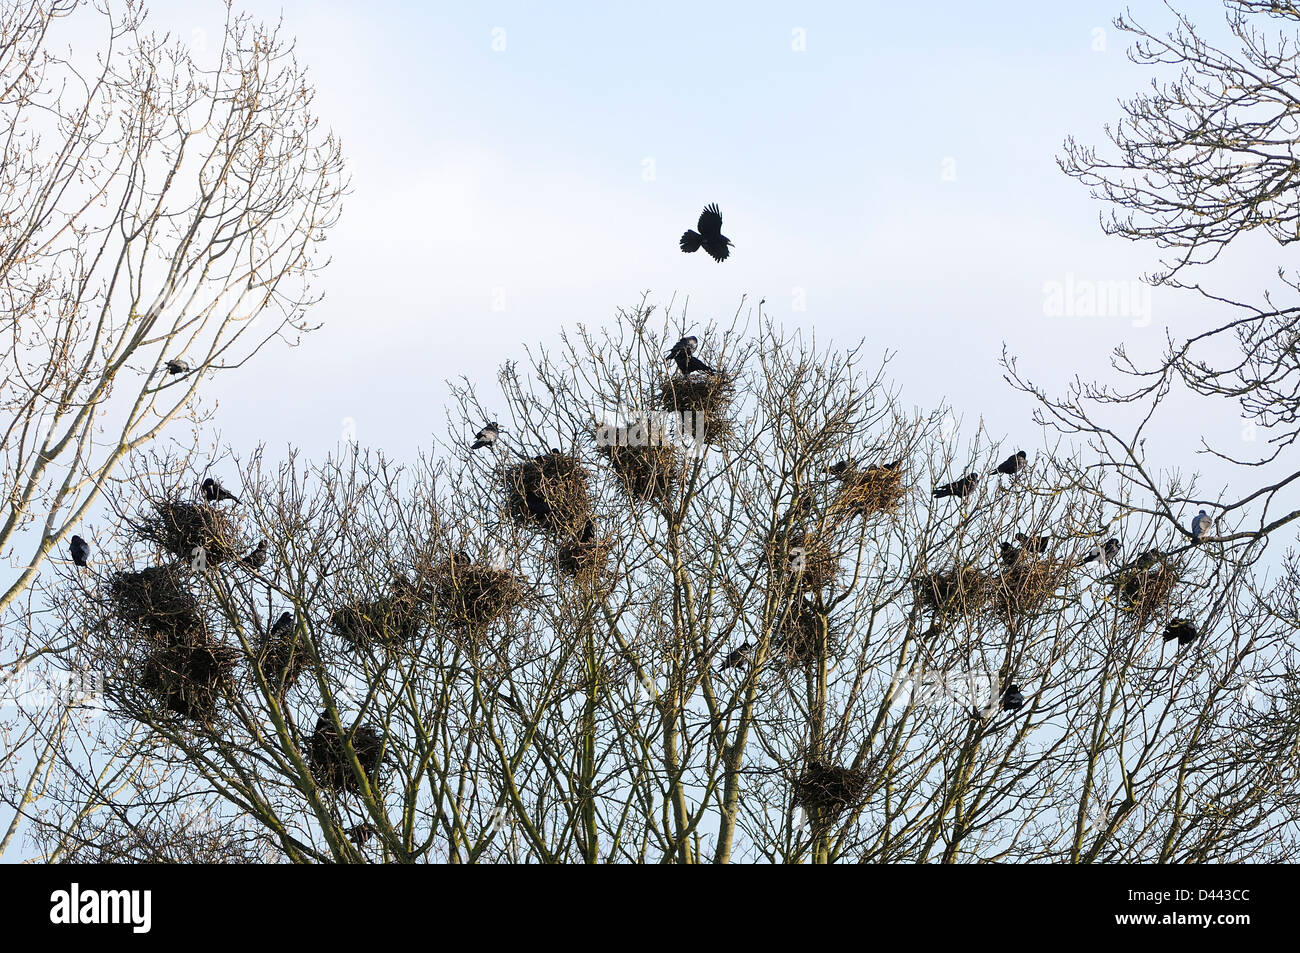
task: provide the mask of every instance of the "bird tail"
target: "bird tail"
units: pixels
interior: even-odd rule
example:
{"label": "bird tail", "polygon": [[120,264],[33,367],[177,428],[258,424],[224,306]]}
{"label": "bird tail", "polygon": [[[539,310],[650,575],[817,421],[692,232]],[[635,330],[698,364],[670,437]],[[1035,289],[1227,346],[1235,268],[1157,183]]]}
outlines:
{"label": "bird tail", "polygon": [[682,251],[688,253],[692,253],[698,250],[701,246],[704,238],[698,233],[692,230],[688,230],[682,236],[680,240],[680,246]]}
{"label": "bird tail", "polygon": [[692,356],[690,356],[688,364],[687,374],[697,371],[702,371],[707,374],[713,375],[717,372],[704,362]]}
{"label": "bird tail", "polygon": [[941,487],[933,489],[933,498],[943,498],[952,495],[953,491],[950,487]]}

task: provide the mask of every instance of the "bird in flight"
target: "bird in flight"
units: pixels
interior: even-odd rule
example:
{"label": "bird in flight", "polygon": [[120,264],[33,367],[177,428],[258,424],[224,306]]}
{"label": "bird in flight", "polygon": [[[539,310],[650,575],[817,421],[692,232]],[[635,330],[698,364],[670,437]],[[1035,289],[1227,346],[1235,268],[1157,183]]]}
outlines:
{"label": "bird in flight", "polygon": [[698,370],[710,374],[716,373],[711,367],[693,356],[698,343],[698,338],[692,335],[682,337],[671,349],[665,357],[665,361],[675,361],[679,370],[683,376],[687,376],[691,373]]}
{"label": "bird in flight", "polygon": [[170,359],[166,361],[166,370],[169,375],[178,375],[188,373],[191,369],[186,361],[179,359]]}
{"label": "bird in flight", "polygon": [[1010,475],[1014,475],[1027,465],[1027,455],[1025,451],[1021,450],[1009,457],[998,466],[994,472],[999,474]]}
{"label": "bird in flight", "polygon": [[941,498],[953,496],[964,498],[972,493],[976,488],[980,478],[977,473],[971,472],[959,480],[933,488],[933,498]]}
{"label": "bird in flight", "polygon": [[1163,641],[1168,642],[1176,639],[1181,647],[1196,641],[1200,634],[1194,622],[1184,618],[1176,618],[1167,625],[1163,635]]}
{"label": "bird in flight", "polygon": [[70,550],[72,559],[75,566],[80,567],[86,567],[90,549],[86,541],[78,535],[74,535],[71,540],[70,545]]}
{"label": "bird in flight", "polygon": [[201,485],[202,494],[205,500],[211,503],[216,503],[225,500],[229,500],[239,503],[240,501],[237,497],[228,491],[215,479],[209,477],[204,479]]}
{"label": "bird in flight", "polygon": [[721,234],[722,218],[717,204],[711,204],[705,207],[697,223],[698,231],[687,230],[680,239],[681,250],[686,253],[693,253],[702,247],[717,263],[728,259],[732,242]]}
{"label": "bird in flight", "polygon": [[488,423],[475,435],[475,439],[471,446],[470,450],[476,450],[485,447],[494,447],[501,431],[497,422],[493,421]]}
{"label": "bird in flight", "polygon": [[1213,519],[1208,515],[1206,510],[1201,509],[1196,517],[1192,520],[1192,540],[1193,544],[1199,544],[1205,536],[1213,532]]}

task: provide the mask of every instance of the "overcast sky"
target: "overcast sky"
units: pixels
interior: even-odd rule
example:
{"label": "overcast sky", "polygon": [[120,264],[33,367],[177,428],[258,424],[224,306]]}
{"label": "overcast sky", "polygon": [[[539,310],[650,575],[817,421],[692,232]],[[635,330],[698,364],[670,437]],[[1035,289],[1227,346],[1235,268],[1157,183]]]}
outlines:
{"label": "overcast sky", "polygon": [[[259,2],[243,6],[292,34],[318,88],[321,119],[341,136],[351,164],[352,192],[328,245],[334,261],[321,280],[328,297],[313,316],[325,325],[300,346],[213,381],[204,393],[219,403],[218,426],[237,450],[264,440],[273,454],[292,443],[316,457],[338,446],[344,418],[352,418],[360,442],[406,458],[444,428],[445,379],[463,375],[493,387],[495,366],[580,321],[595,326],[650,291],[656,300],[689,298],[691,316],[701,322],[735,313],[743,294],[787,327],[846,344],[865,338],[874,351],[897,350],[893,373],[906,404],[932,408],[944,398],[1014,442],[1036,443],[1027,401],[1003,383],[997,361],[1004,341],[1033,379],[1062,386],[1075,374],[1106,377],[1108,351],[1124,342],[1137,354],[1158,351],[1167,325],[1180,337],[1215,316],[1189,296],[1156,291],[1147,314],[1065,318],[1046,313],[1050,282],[1133,282],[1154,263],[1153,250],[1101,234],[1098,203],[1054,164],[1066,135],[1102,144],[1104,124],[1119,117],[1117,102],[1150,80],[1125,57],[1126,39],[1110,26],[1119,2],[879,3],[622,4]],[[215,0],[153,2],[152,24],[200,47],[216,43],[225,9]],[[677,238],[708,202],[719,202],[735,252],[724,265],[678,251]],[[1206,26],[1222,25],[1221,2],[1180,3]],[[1153,25],[1172,21],[1160,3],[1138,2],[1133,12]]]}

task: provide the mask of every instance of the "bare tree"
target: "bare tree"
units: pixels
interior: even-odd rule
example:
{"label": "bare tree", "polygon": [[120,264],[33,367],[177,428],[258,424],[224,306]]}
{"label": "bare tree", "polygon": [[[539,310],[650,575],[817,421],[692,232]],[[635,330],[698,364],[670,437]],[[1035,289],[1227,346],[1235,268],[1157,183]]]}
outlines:
{"label": "bare tree", "polygon": [[[206,376],[246,361],[269,341],[309,330],[304,311],[316,298],[310,279],[323,264],[317,245],[335,222],[344,185],[340,145],[318,128],[306,75],[279,33],[229,13],[214,62],[206,66],[180,45],[145,31],[143,8],[132,0],[93,7],[78,0],[6,1],[0,4],[0,312],[0,494],[6,504],[0,522],[0,551],[20,570],[0,587],[0,611],[7,610],[33,581],[50,553],[86,514],[126,457],[187,411]],[[62,29],[81,20],[99,21],[100,48],[62,54]]]}
{"label": "bare tree", "polygon": [[[208,818],[194,849],[246,860],[248,844],[288,861],[601,862],[1084,862],[1286,860],[1296,857],[1297,775],[1292,608],[1254,578],[1247,554],[1204,547],[1175,556],[1162,520],[1129,518],[1122,554],[1106,544],[1105,504],[1072,481],[1077,461],[1044,447],[1014,476],[992,472],[1008,453],[978,433],[961,445],[941,414],[904,413],[882,367],[868,365],[860,350],[823,351],[765,324],[697,327],[700,358],[719,373],[674,374],[662,354],[688,326],[643,304],[597,331],[578,328],[557,349],[502,368],[499,393],[457,388],[444,450],[405,469],[363,452],[311,468],[292,458],[270,473],[256,454],[244,465],[239,506],[196,501],[187,469],[149,460],[138,482],[114,486],[120,569],[51,578],[30,621],[36,645],[52,630],[82,634],[66,662],[105,675],[104,714],[56,745],[39,810],[21,808],[31,842],[45,859],[185,857],[186,818]],[[489,419],[502,423],[496,447],[469,451],[471,435]],[[974,472],[972,493],[936,498],[930,488]]]}

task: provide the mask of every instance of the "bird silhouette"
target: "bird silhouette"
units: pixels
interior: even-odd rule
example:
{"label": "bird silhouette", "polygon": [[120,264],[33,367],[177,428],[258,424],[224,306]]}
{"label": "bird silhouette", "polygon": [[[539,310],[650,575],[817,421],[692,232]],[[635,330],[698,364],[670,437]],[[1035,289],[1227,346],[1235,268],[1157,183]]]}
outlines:
{"label": "bird silhouette", "polygon": [[252,569],[257,569],[264,565],[267,557],[268,549],[268,542],[264,538],[255,547],[242,557],[241,561],[245,567]]}
{"label": "bird silhouette", "polygon": [[846,459],[833,464],[829,467],[827,472],[843,480],[851,478],[856,471],[857,465],[852,460]]}
{"label": "bird silhouette", "polygon": [[739,647],[728,654],[721,665],[719,670],[724,671],[733,668],[737,668],[747,666],[751,660],[750,656],[752,647],[750,642],[748,640]]}
{"label": "bird silhouette", "polygon": [[1004,564],[1008,566],[1014,565],[1019,559],[1021,555],[1021,550],[1007,542],[1004,541],[1000,543],[1000,556]]}
{"label": "bird silhouette", "polygon": [[1213,519],[1208,515],[1206,510],[1201,509],[1196,517],[1192,520],[1192,544],[1199,544],[1205,536],[1213,532]]}
{"label": "bird silhouette", "polygon": [[216,480],[210,477],[204,479],[201,485],[202,494],[205,500],[211,503],[216,503],[225,500],[229,500],[239,503],[240,501],[237,497],[228,491]]}
{"label": "bird silhouette", "polygon": [[964,498],[972,493],[976,488],[980,478],[977,473],[971,472],[959,480],[933,488],[933,498],[942,498],[952,496]]}
{"label": "bird silhouette", "polygon": [[1144,571],[1150,569],[1164,557],[1159,549],[1149,549],[1136,558],[1129,568],[1136,571]]}
{"label": "bird silhouette", "polygon": [[501,431],[499,425],[496,421],[488,422],[475,436],[475,440],[471,445],[471,450],[476,450],[486,447],[494,447]]}
{"label": "bird silhouette", "polygon": [[1010,475],[1014,475],[1026,466],[1027,462],[1027,455],[1025,451],[1020,450],[1001,463],[993,472],[999,474]]}
{"label": "bird silhouette", "polygon": [[1198,639],[1200,634],[1194,622],[1184,618],[1175,618],[1167,625],[1163,635],[1163,642],[1177,640],[1181,647],[1192,643]]}
{"label": "bird silhouette", "polygon": [[270,637],[283,637],[288,635],[293,629],[295,617],[293,612],[289,611],[284,611],[277,619],[270,628],[269,633]]}
{"label": "bird silhouette", "polygon": [[674,361],[684,377],[697,370],[710,374],[716,373],[710,366],[694,357],[694,351],[698,344],[698,338],[692,335],[681,338],[669,351],[665,357],[665,361]]}
{"label": "bird silhouette", "polygon": [[1106,540],[1102,545],[1097,547],[1092,554],[1084,558],[1081,562],[1083,564],[1094,562],[1103,557],[1107,564],[1118,556],[1122,548],[1120,541],[1113,537]]}
{"label": "bird silhouette", "polygon": [[186,361],[179,359],[171,359],[166,361],[166,371],[169,376],[188,373],[191,369]]}
{"label": "bird silhouette", "polygon": [[693,253],[702,247],[717,263],[726,260],[729,255],[732,242],[721,234],[722,218],[717,204],[711,204],[705,207],[697,223],[698,232],[689,230],[684,233],[680,240],[681,250],[686,253]]}
{"label": "bird silhouette", "polygon": [[892,462],[881,465],[870,465],[867,469],[868,472],[884,470],[885,471],[894,471],[900,466],[904,459],[900,458]]}
{"label": "bird silhouette", "polygon": [[1016,684],[1010,684],[1001,696],[1001,709],[1004,711],[1016,711],[1023,707],[1025,703],[1025,698]]}
{"label": "bird silhouette", "polygon": [[78,535],[74,535],[70,542],[70,551],[72,560],[75,566],[80,567],[86,567],[90,550],[89,546],[85,540]]}
{"label": "bird silhouette", "polygon": [[1040,554],[1046,551],[1050,543],[1051,537],[1049,536],[1030,537],[1021,532],[1017,532],[1015,535],[1016,542],[1020,543],[1023,551],[1034,554]]}

